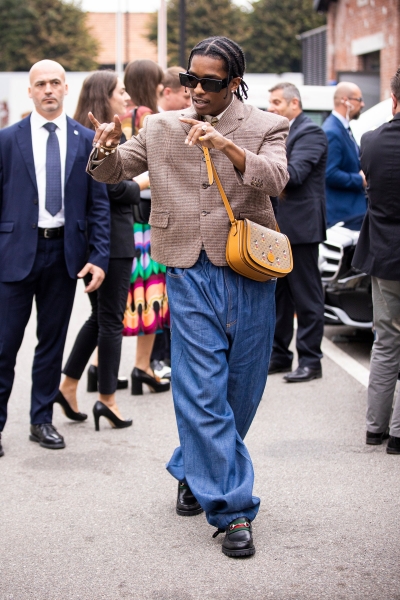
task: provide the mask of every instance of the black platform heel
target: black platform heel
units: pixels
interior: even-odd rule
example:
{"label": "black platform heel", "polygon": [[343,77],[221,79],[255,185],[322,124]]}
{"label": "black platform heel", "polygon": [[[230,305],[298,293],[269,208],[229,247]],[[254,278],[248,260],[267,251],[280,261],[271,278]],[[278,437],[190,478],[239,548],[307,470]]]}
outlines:
{"label": "black platform heel", "polygon": [[113,428],[124,428],[132,426],[132,419],[124,420],[118,418],[113,411],[110,410],[106,405],[99,401],[97,401],[93,408],[93,412],[95,424],[95,430],[98,431],[100,430],[99,425],[99,420],[101,416],[105,417],[110,423]]}
{"label": "black platform heel", "polygon": [[170,381],[166,380],[160,380],[156,378],[149,375],[144,371],[135,367],[131,374],[131,395],[143,395],[143,382],[150,388],[152,392],[156,393],[167,392],[170,388]]}
{"label": "black platform heel", "polygon": [[[87,374],[87,392],[98,392],[98,367],[90,364]],[[117,389],[119,390],[128,388],[128,379],[125,377],[118,377],[117,384]]]}
{"label": "black platform heel", "polygon": [[83,421],[87,419],[87,414],[79,412],[75,412],[71,407],[68,402],[60,391],[59,391],[53,403],[59,403],[66,417],[72,420],[77,421]]}

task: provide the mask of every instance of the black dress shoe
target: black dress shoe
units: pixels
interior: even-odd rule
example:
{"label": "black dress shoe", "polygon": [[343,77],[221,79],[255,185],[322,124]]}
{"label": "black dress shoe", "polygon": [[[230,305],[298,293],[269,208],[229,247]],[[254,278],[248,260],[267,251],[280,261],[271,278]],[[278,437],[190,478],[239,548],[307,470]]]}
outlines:
{"label": "black dress shoe", "polygon": [[389,438],[389,433],[387,429],[385,432],[379,433],[374,433],[367,431],[366,432],[366,444],[371,445],[381,445],[383,441]]}
{"label": "black dress shoe", "polygon": [[400,437],[390,436],[389,435],[389,440],[387,445],[386,452],[389,454],[400,454]]}
{"label": "black dress shoe", "polygon": [[226,529],[218,529],[213,535],[214,538],[220,533],[225,532],[225,537],[222,544],[222,551],[226,556],[237,558],[255,555],[255,549],[252,534],[252,529],[251,522],[244,517],[239,518],[234,520],[228,525]]}
{"label": "black dress shoe", "polygon": [[31,435],[28,437],[31,441],[39,443],[42,447],[50,449],[60,449],[65,448],[65,444],[64,439],[57,431],[54,426],[50,423],[43,424],[36,424],[30,426]]}
{"label": "black dress shoe", "polygon": [[117,429],[122,428],[130,427],[132,424],[132,419],[123,420],[118,417],[114,412],[103,403],[97,400],[93,408],[93,412],[95,423],[95,430],[99,432],[99,424],[100,416],[105,417],[110,423],[112,427]]}
{"label": "black dress shoe", "polygon": [[[87,374],[87,392],[98,392],[98,367],[90,364]],[[124,389],[128,389],[128,379],[125,377],[118,377],[117,382],[117,390]]]}
{"label": "black dress shoe", "polygon": [[308,367],[298,367],[296,370],[284,376],[283,379],[287,382],[291,383],[294,382],[303,382],[310,381],[316,379],[322,378],[322,369],[315,369]]}
{"label": "black dress shoe", "polygon": [[269,364],[268,373],[268,374],[283,373],[290,372],[292,367],[291,363],[284,365],[274,360],[271,360]]}
{"label": "black dress shoe", "polygon": [[71,407],[68,402],[60,391],[59,391],[53,403],[59,403],[66,417],[72,420],[77,421],[83,421],[87,419],[87,414],[79,412],[75,412]]}
{"label": "black dress shoe", "polygon": [[176,507],[176,511],[178,515],[183,516],[194,516],[199,514],[203,512],[202,508],[192,493],[189,487],[185,482],[179,481],[178,484],[178,491]]}
{"label": "black dress shoe", "polygon": [[153,393],[158,393],[168,391],[170,388],[170,381],[165,379],[165,380],[150,376],[149,374],[142,370],[135,367],[131,374],[131,380],[132,386],[131,391],[132,395],[143,395],[143,383],[147,385]]}
{"label": "black dress shoe", "polygon": [[1,441],[1,432],[0,435],[0,456],[1,458],[4,454],[4,452]]}

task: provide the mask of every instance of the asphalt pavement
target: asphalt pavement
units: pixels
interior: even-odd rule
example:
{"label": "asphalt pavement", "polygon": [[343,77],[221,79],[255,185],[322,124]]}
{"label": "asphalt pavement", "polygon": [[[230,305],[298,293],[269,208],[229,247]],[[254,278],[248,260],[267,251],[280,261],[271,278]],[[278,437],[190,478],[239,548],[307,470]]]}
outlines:
{"label": "asphalt pavement", "polygon": [[[255,466],[255,492],[262,500],[260,512],[254,523],[256,556],[242,560],[229,559],[221,553],[222,535],[213,540],[213,530],[202,515],[186,519],[175,514],[176,483],[165,470],[165,463],[178,442],[171,393],[131,396],[129,390],[117,392],[122,414],[135,420],[131,428],[113,431],[106,420],[100,420],[101,432],[95,432],[91,410],[97,395],[86,393],[84,380],[79,389],[80,410],[90,414],[86,423],[69,422],[56,405],[53,423],[66,438],[66,450],[49,451],[28,440],[30,372],[35,340],[35,321],[32,317],[19,355],[14,388],[9,404],[9,419],[3,434],[5,456],[0,459],[0,600],[265,600],[357,599],[400,600],[399,535],[400,493],[400,456],[387,455],[384,447],[365,446],[364,420],[366,388],[327,356],[323,360],[323,379],[303,384],[285,384],[279,374],[270,377],[258,412],[246,440]],[[90,307],[80,284],[68,338],[66,354]],[[133,364],[136,339],[127,337],[123,343],[121,374],[129,374]]]}

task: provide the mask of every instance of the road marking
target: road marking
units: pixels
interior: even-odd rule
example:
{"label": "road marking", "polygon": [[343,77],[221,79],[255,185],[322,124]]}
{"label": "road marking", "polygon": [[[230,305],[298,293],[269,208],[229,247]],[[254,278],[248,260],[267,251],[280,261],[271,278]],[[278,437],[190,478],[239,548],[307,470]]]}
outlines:
{"label": "road marking", "polygon": [[369,375],[369,370],[345,352],[339,348],[331,341],[325,337],[323,337],[321,345],[322,352],[342,368],[365,387],[368,387]]}

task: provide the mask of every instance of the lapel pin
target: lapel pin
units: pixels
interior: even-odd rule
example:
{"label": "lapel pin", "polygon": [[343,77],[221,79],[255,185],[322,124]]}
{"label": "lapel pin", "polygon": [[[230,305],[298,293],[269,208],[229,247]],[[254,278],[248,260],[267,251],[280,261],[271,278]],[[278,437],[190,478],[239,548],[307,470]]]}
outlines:
{"label": "lapel pin", "polygon": [[79,132],[76,130],[74,130],[74,134],[77,135],[79,135]]}

